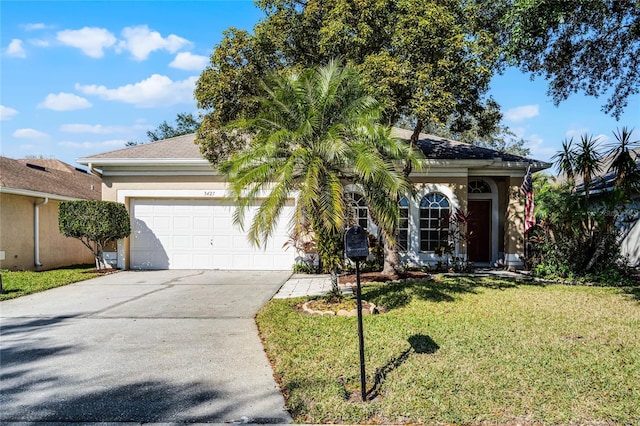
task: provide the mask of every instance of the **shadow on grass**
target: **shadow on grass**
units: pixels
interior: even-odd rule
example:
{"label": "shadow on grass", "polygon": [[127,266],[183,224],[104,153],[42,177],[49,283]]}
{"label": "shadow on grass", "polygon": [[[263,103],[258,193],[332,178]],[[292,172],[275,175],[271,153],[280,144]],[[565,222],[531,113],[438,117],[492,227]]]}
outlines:
{"label": "shadow on grass", "polygon": [[395,357],[390,360],[382,367],[377,370],[374,376],[374,382],[372,387],[367,393],[367,399],[370,400],[374,399],[380,395],[380,390],[386,379],[387,375],[398,368],[413,354],[433,354],[439,349],[439,345],[430,337],[422,334],[417,334],[408,338],[411,347],[402,352],[399,356]]}
{"label": "shadow on grass", "polygon": [[409,304],[414,297],[423,300],[438,302],[454,302],[458,294],[477,294],[477,289],[481,288],[503,290],[517,287],[521,285],[544,285],[536,282],[518,280],[504,277],[473,275],[458,275],[454,276],[439,277],[423,280],[398,281],[387,283],[373,283],[364,285],[362,290],[363,298],[389,310],[400,308]]}
{"label": "shadow on grass", "polygon": [[630,295],[640,302],[640,286],[636,286],[634,287],[625,287],[623,290],[624,293]]}

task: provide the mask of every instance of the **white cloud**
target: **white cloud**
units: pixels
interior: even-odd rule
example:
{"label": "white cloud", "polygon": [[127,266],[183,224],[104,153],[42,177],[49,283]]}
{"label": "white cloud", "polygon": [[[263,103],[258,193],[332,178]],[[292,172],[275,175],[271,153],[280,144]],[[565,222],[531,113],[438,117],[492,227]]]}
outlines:
{"label": "white cloud", "polygon": [[12,39],[8,46],[6,50],[7,55],[13,57],[24,58],[26,57],[26,53],[23,47],[23,43],[22,40],[18,39]]}
{"label": "white cloud", "polygon": [[29,43],[34,46],[39,47],[46,47],[50,46],[50,42],[48,40],[36,39],[29,39]]}
{"label": "white cloud", "polygon": [[57,39],[64,44],[81,49],[87,55],[94,58],[101,58],[104,54],[103,49],[113,46],[117,41],[115,36],[106,29],[93,27],[85,27],[79,30],[64,30],[57,33]]}
{"label": "white cloud", "polygon": [[525,137],[525,139],[527,142],[526,146],[530,149],[530,153],[529,157],[539,160],[544,161],[548,161],[556,152],[556,148],[546,145],[543,138],[536,134],[532,134]]}
{"label": "white cloud", "polygon": [[573,145],[579,144],[583,136],[587,136],[597,140],[597,145],[606,145],[611,141],[611,137],[606,134],[600,133],[602,134],[593,135],[589,130],[589,128],[572,128],[567,130],[565,134],[567,139],[573,139]]}
{"label": "white cloud", "polygon": [[597,139],[597,144],[602,145],[607,145],[611,140],[611,139],[608,135],[604,134],[599,134],[595,136],[594,139]]}
{"label": "white cloud", "polygon": [[565,135],[567,139],[571,139],[572,138],[575,140],[579,140],[582,135],[587,134],[588,134],[588,128],[571,128],[566,131]]}
{"label": "white cloud", "polygon": [[187,40],[172,34],[165,38],[157,31],[152,31],[145,25],[140,26],[124,28],[122,32],[123,40],[118,43],[118,48],[125,50],[130,52],[136,60],[141,61],[146,59],[151,52],[158,50],[165,50],[171,53],[174,53],[183,47],[192,44]]}
{"label": "white cloud", "polygon": [[12,108],[7,107],[3,105],[0,105],[0,121],[4,121],[12,119],[14,116],[18,114],[18,111]]}
{"label": "white cloud", "polygon": [[103,99],[125,102],[142,108],[149,107],[167,106],[176,104],[193,102],[193,92],[197,78],[195,75],[185,80],[175,82],[166,76],[154,74],[152,76],[140,82],[119,87],[114,89],[110,89],[105,86],[76,84],[75,88],[83,93],[87,95],[96,95]]}
{"label": "white cloud", "polygon": [[88,100],[74,94],[66,93],[61,93],[55,94],[49,94],[42,103],[38,104],[38,108],[49,109],[57,111],[67,111],[90,108],[92,105]]}
{"label": "white cloud", "polygon": [[529,118],[535,117],[539,115],[539,107],[536,103],[535,105],[526,105],[513,108],[507,110],[504,114],[504,118],[509,121],[515,122],[519,122]]}
{"label": "white cloud", "polygon": [[98,150],[112,149],[125,148],[127,141],[119,139],[110,140],[95,142],[77,142],[69,141],[61,142],[57,145],[67,148],[100,151]]}
{"label": "white cloud", "polygon": [[205,56],[195,55],[189,52],[182,52],[177,54],[173,61],[168,65],[171,67],[180,69],[185,70],[193,70],[198,71],[203,70],[206,66],[208,62],[209,58]]}
{"label": "white cloud", "polygon": [[29,24],[26,24],[22,26],[25,31],[30,31],[46,29],[49,27],[46,24],[42,23],[33,23]]}
{"label": "white cloud", "polygon": [[13,137],[17,138],[35,140],[41,140],[48,139],[49,135],[45,133],[33,129],[27,128],[22,129],[18,129],[13,133]]}
{"label": "white cloud", "polygon": [[79,124],[67,124],[60,126],[60,131],[68,133],[80,133],[103,134],[124,133],[133,131],[146,130],[150,127],[148,126],[135,125],[133,126],[105,126],[98,124],[99,125]]}

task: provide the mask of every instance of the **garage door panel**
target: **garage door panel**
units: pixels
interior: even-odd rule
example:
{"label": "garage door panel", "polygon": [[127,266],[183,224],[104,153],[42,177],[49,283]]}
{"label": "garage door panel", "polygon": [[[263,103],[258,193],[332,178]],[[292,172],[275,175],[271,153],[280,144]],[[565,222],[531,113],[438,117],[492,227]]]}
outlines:
{"label": "garage door panel", "polygon": [[207,235],[195,235],[197,236],[193,236],[193,248],[196,249],[204,249],[209,250],[211,247],[211,238]]}
{"label": "garage door panel", "polygon": [[171,229],[171,220],[170,216],[153,216],[149,222],[155,230],[160,231],[165,231],[169,232]]}
{"label": "garage door panel", "polygon": [[[247,238],[246,233],[233,223],[233,208],[219,200],[137,199],[131,201],[133,228],[130,249],[130,263],[132,268],[149,269],[242,269],[287,270],[292,267],[294,260],[293,253],[284,252],[282,246],[287,239],[287,231],[288,217],[282,220],[267,245],[259,248],[253,247]],[[255,208],[245,216],[245,224],[251,224]]]}

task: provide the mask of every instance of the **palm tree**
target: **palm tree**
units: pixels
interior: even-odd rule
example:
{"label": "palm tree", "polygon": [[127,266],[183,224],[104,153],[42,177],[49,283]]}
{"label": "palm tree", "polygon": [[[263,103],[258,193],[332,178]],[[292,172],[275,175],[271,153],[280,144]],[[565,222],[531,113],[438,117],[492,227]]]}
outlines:
{"label": "palm tree", "polygon": [[573,138],[567,140],[566,137],[562,143],[562,150],[556,153],[551,159],[556,167],[558,168],[558,172],[566,175],[569,188],[573,189],[575,182],[575,174],[574,170],[575,166],[575,158],[576,154],[573,148]]}
{"label": "palm tree", "polygon": [[636,189],[640,183],[638,173],[638,168],[637,164],[638,156],[634,153],[634,149],[638,146],[638,141],[631,141],[633,130],[629,130],[626,126],[621,129],[613,132],[616,139],[617,143],[612,144],[606,156],[612,159],[609,167],[608,172],[615,172],[616,176],[615,187],[625,190],[632,189]]}
{"label": "palm tree", "polygon": [[581,141],[576,151],[574,160],[575,172],[583,178],[583,184],[585,195],[585,201],[589,200],[590,185],[593,177],[599,173],[601,168],[601,156],[598,151],[598,139],[586,134],[581,137]]}
{"label": "palm tree", "polygon": [[[400,160],[408,160],[417,164],[417,155],[407,144],[391,137],[389,128],[379,124],[382,108],[377,101],[366,94],[358,76],[352,68],[342,66],[339,61],[331,61],[325,66],[305,71],[300,75],[274,76],[263,84],[264,93],[259,99],[261,107],[254,117],[231,124],[231,130],[248,135],[251,141],[248,148],[238,153],[222,164],[220,169],[228,175],[231,190],[236,202],[234,221],[242,225],[246,211],[260,191],[267,190],[269,194],[261,203],[249,229],[249,240],[258,245],[269,238],[288,199],[296,194],[295,213],[291,223],[293,234],[302,232],[308,223],[317,240],[320,255],[323,248],[335,246],[335,239],[343,234],[348,216],[348,206],[344,196],[344,183],[353,183],[361,188],[371,215],[386,235],[393,235],[399,220],[399,208],[395,200],[411,191],[411,184],[399,168]],[[334,284],[337,289],[337,277],[334,273]],[[332,273],[337,270],[332,261]]]}

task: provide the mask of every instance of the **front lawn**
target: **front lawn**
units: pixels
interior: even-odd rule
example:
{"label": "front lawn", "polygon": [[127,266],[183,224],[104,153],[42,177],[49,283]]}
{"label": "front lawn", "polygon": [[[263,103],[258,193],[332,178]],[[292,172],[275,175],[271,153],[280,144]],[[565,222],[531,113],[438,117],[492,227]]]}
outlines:
{"label": "front lawn", "polygon": [[353,397],[360,388],[357,324],[355,317],[307,316],[295,309],[295,305],[306,299],[271,300],[259,313],[257,320],[266,349],[295,421],[299,423],[394,423],[519,424],[640,424],[640,304],[637,292],[611,288],[555,285],[544,286],[505,279],[480,277],[436,277],[436,280],[397,284],[365,284],[362,298],[389,308],[388,313],[364,317],[367,386],[371,391],[372,401],[364,403]]}
{"label": "front lawn", "polygon": [[0,294],[0,301],[14,298],[49,289],[92,278],[99,276],[99,273],[95,272],[95,268],[87,265],[83,265],[47,271],[38,272],[30,271],[16,271],[0,270],[2,278],[2,285],[4,293]]}

